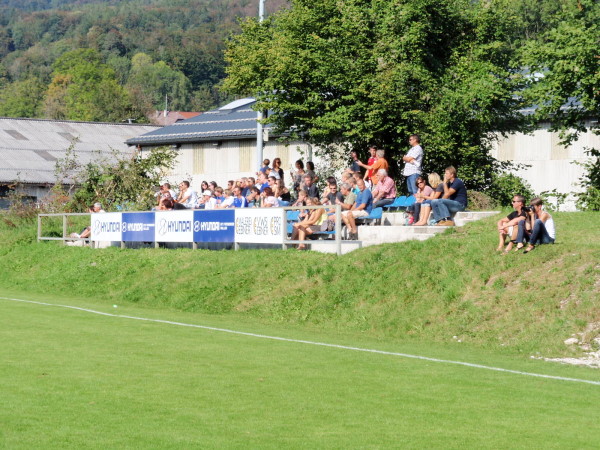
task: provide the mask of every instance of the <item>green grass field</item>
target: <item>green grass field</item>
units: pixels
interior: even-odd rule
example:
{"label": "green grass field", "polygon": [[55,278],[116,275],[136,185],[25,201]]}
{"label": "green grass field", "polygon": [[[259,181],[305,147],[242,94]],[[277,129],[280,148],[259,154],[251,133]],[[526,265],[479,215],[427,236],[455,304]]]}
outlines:
{"label": "green grass field", "polygon": [[[600,439],[597,423],[600,386],[555,380],[393,356],[264,339],[209,330],[97,315],[70,309],[0,300],[0,398],[0,446],[4,448],[367,448],[396,447],[479,448],[595,448]],[[105,304],[70,298],[68,304],[117,314],[164,319],[278,336],[453,359],[536,373],[600,381],[599,372],[532,360],[518,360],[465,346],[383,342],[347,333],[308,332],[301,327],[268,325],[248,320],[120,305],[117,309]],[[38,300],[60,303],[60,299],[39,296]]]}
{"label": "green grass field", "polygon": [[[78,310],[0,299],[0,448],[421,448],[597,448],[600,436],[597,423],[600,386],[386,354],[356,351],[94,314]],[[88,249],[36,242],[33,223],[0,216],[0,296],[88,308],[107,313],[152,318],[273,336],[457,361],[528,373],[600,382],[599,370],[567,366],[530,357],[581,355],[579,347],[563,345],[564,338],[586,331],[581,339],[593,345],[594,324],[600,323],[600,230],[597,213],[556,213],[559,242],[527,254],[496,255],[495,217],[455,229],[429,240],[370,247],[339,257],[309,252],[269,250],[224,251]]]}

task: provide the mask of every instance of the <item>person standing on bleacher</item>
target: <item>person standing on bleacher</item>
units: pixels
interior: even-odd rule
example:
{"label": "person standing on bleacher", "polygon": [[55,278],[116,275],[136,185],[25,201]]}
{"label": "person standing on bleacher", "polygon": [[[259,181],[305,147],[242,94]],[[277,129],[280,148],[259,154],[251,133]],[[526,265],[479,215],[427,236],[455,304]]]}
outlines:
{"label": "person standing on bleacher", "polygon": [[414,195],[417,191],[416,179],[422,172],[421,167],[424,153],[420,143],[420,135],[414,134],[409,137],[409,143],[411,148],[406,155],[402,158],[405,163],[403,174],[406,178],[407,186],[409,195]]}

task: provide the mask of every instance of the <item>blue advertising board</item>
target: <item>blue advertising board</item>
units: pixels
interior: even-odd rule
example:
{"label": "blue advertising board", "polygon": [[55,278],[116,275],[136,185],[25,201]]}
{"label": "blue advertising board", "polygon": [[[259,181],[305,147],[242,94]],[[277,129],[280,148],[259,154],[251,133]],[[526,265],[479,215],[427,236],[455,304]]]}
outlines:
{"label": "blue advertising board", "polygon": [[194,211],[194,232],[193,236],[194,242],[234,242],[235,238],[235,210],[202,210]]}
{"label": "blue advertising board", "polygon": [[152,212],[132,212],[130,213],[122,213],[122,224],[121,228],[122,232],[122,240],[132,242],[154,242],[155,238],[155,214]]}

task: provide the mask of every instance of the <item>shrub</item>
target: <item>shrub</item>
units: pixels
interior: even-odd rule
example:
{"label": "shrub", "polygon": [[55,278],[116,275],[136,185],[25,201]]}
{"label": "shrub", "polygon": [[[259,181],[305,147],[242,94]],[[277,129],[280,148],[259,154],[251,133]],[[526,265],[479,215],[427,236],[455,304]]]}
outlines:
{"label": "shrub", "polygon": [[600,151],[596,149],[588,149],[586,153],[593,158],[589,161],[581,164],[585,170],[585,174],[579,179],[580,185],[584,190],[576,195],[577,198],[576,203],[577,208],[581,210],[594,211],[600,211]]}
{"label": "shrub", "polygon": [[534,197],[534,193],[530,185],[522,178],[510,173],[505,173],[498,175],[493,175],[491,184],[485,193],[493,200],[496,207],[503,207],[511,205],[512,197],[515,195],[523,195],[527,201]]}
{"label": "shrub", "polygon": [[468,209],[475,211],[487,211],[491,210],[495,207],[494,202],[489,196],[484,193],[477,191],[468,191]]}

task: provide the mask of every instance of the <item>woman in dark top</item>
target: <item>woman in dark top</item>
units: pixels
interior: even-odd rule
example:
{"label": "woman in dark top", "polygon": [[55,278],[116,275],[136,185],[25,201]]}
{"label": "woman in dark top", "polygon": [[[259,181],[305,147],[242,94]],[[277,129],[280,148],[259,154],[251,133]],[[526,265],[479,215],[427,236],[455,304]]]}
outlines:
{"label": "woman in dark top", "polygon": [[278,157],[273,160],[273,166],[272,170],[278,173],[279,175],[279,179],[283,181],[284,179],[284,172],[282,168],[281,167],[281,159]]}

